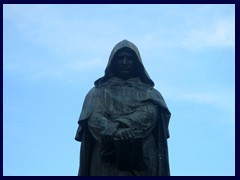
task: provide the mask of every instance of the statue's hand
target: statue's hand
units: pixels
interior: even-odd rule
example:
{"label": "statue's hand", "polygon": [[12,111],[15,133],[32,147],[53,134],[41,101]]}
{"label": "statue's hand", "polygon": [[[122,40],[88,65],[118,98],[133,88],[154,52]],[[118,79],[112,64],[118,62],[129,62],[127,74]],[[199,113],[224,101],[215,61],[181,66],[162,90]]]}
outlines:
{"label": "statue's hand", "polygon": [[111,122],[113,123],[109,123],[109,124],[102,132],[101,130],[102,140],[104,142],[111,142],[109,141],[113,140],[113,136],[117,130],[119,126],[119,123],[117,122]]}
{"label": "statue's hand", "polygon": [[118,129],[114,135],[114,139],[117,140],[127,140],[133,138],[135,135],[134,131],[132,130],[134,129],[128,128],[120,128],[122,129]]}

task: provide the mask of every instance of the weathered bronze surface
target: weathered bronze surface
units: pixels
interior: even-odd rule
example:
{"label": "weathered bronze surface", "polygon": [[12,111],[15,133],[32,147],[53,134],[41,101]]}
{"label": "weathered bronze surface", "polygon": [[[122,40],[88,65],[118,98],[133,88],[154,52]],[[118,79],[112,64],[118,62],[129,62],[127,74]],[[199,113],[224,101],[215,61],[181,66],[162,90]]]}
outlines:
{"label": "weathered bronze surface", "polygon": [[78,175],[83,176],[170,176],[167,140],[169,137],[168,127],[171,114],[167,107],[162,95],[154,88],[154,83],[150,78],[144,67],[137,47],[132,43],[127,40],[123,40],[114,47],[111,53],[107,67],[106,67],[104,76],[95,81],[95,85],[86,96],[78,122],[79,126],[76,135],[75,139],[81,142],[80,159],[80,165]]}

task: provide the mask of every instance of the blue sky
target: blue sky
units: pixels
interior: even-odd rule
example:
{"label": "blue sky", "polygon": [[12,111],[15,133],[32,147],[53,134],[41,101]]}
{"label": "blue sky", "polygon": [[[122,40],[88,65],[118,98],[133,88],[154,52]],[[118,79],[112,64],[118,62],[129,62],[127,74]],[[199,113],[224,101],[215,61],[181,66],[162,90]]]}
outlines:
{"label": "blue sky", "polygon": [[94,5],[49,5],[3,4],[3,11],[3,175],[33,175],[76,176],[78,169],[80,144],[74,140],[77,127],[77,122],[85,95],[93,86],[93,82],[103,75],[110,53],[115,44],[124,39],[130,40],[138,47],[146,69],[155,83],[155,88],[161,92],[172,114],[170,124],[169,155],[171,172],[172,176],[235,175],[235,5],[200,4],[194,5]]}

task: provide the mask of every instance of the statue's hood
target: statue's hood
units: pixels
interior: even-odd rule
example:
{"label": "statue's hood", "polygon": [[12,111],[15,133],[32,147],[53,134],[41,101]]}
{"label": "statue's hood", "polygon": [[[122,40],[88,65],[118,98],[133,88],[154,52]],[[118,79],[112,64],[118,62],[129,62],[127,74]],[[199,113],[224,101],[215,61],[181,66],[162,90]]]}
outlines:
{"label": "statue's hood", "polygon": [[128,48],[132,50],[135,54],[140,65],[139,68],[140,66],[138,77],[140,77],[143,83],[151,85],[152,87],[154,86],[154,82],[152,81],[144,67],[140,54],[137,47],[131,42],[127,40],[124,40],[116,44],[111,53],[109,59],[107,66],[105,70],[105,75],[94,82],[95,86],[100,86],[102,83],[107,81],[111,76],[110,68],[113,62],[115,54],[120,50],[123,48]]}

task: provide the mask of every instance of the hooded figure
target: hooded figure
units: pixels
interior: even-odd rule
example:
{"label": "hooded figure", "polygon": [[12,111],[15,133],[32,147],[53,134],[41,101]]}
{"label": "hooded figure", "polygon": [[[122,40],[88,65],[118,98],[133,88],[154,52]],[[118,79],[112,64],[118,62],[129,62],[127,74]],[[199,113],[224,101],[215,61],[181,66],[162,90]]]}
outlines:
{"label": "hooded figure", "polygon": [[171,114],[168,109],[162,96],[154,87],[154,83],[150,78],[144,67],[137,47],[132,43],[124,39],[116,45],[111,52],[104,76],[95,81],[95,85],[86,96],[84,102],[78,123],[79,125],[75,139],[81,142],[80,159],[80,165],[78,175],[83,176],[170,176],[167,140],[169,137],[168,125]]}

